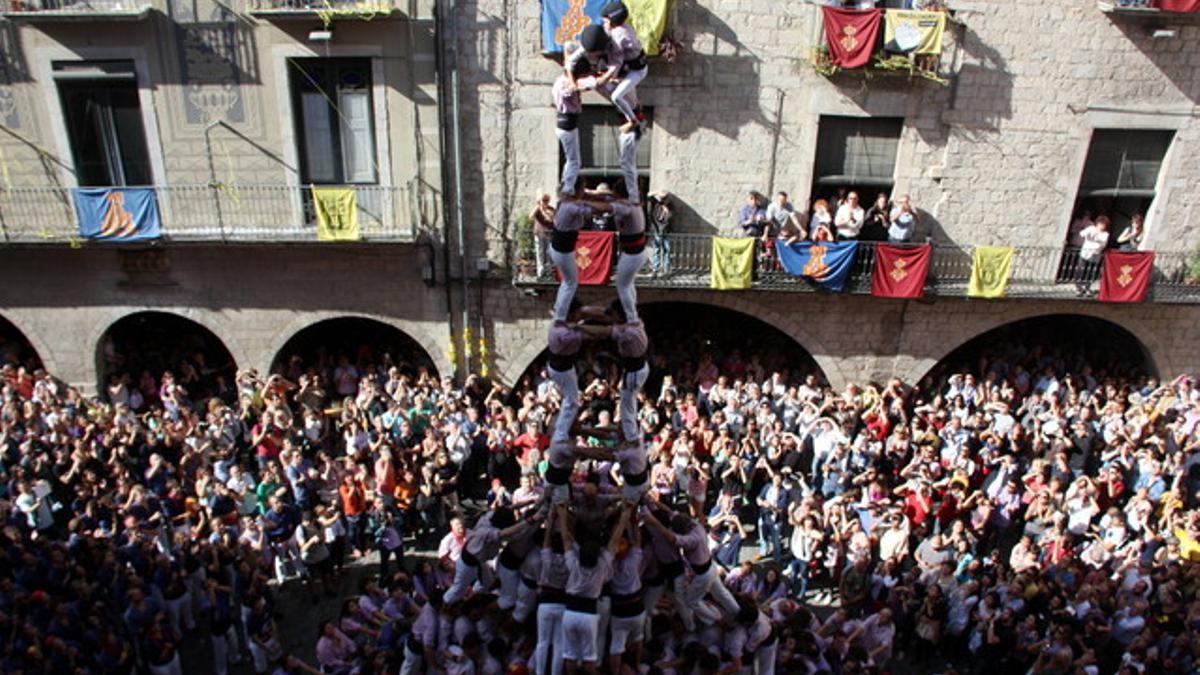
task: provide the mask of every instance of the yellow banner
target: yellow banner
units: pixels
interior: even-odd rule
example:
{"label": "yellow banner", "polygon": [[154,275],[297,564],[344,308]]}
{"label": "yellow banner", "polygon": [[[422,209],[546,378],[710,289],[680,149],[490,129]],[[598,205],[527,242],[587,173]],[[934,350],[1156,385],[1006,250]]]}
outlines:
{"label": "yellow banner", "polygon": [[323,241],[355,241],[361,239],[357,219],[357,203],[356,190],[352,188],[321,188],[315,187],[311,190],[318,223],[318,238]]}
{"label": "yellow banner", "polygon": [[947,15],[943,12],[930,12],[889,9],[885,11],[885,50],[907,54],[924,55],[936,55],[942,53],[942,43]]}
{"label": "yellow banner", "polygon": [[740,290],[749,289],[752,285],[752,275],[756,238],[736,238],[714,237],[712,241],[711,288],[721,290]]}
{"label": "yellow banner", "polygon": [[659,43],[664,32],[667,20],[669,0],[623,0],[629,11],[629,23],[634,29],[647,55],[654,56],[659,53]]}
{"label": "yellow banner", "polygon": [[998,298],[1004,296],[1012,271],[1014,249],[1009,247],[976,246],[973,252],[973,260],[967,296],[981,298]]}

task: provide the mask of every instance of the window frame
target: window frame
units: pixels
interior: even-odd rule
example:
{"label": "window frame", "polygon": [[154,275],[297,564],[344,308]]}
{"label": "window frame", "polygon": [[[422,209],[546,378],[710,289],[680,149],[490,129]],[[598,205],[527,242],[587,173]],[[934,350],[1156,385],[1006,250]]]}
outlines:
{"label": "window frame", "polygon": [[[287,94],[290,105],[290,115],[297,156],[298,177],[302,185],[315,185],[378,186],[383,185],[385,171],[380,161],[380,139],[376,120],[375,69],[374,58],[369,56],[285,56],[284,70],[287,76]],[[364,92],[367,101],[366,120],[369,128],[366,146],[369,150],[372,180],[348,180],[346,147],[344,132],[348,120],[340,114],[342,89],[339,84],[343,71],[353,68],[360,69],[365,79],[363,85],[347,90]],[[304,94],[315,91],[325,98],[328,115],[334,179],[314,181],[310,164],[305,112]],[[323,81],[335,83],[336,104],[327,89],[322,90],[309,74],[315,72],[314,65],[323,71]]]}
{"label": "window frame", "polygon": [[[49,63],[57,109],[63,126],[63,140],[70,152],[72,177],[75,185],[83,187],[152,187],[155,183],[155,165],[151,151],[152,141],[147,131],[136,61],[132,59],[61,59]],[[100,132],[90,141],[103,146],[98,161],[89,164],[83,160],[90,132]],[[98,181],[87,177],[92,171],[91,164],[101,165],[106,179]],[[133,104],[122,108],[114,103],[119,90]],[[89,109],[93,104],[104,119],[94,119]],[[120,108],[132,115],[122,120],[114,114]],[[82,110],[74,110],[73,104],[85,99],[87,107]],[[140,175],[129,176],[130,170],[140,166]],[[96,124],[104,125],[104,129],[88,128]]]}
{"label": "window frame", "polygon": [[[895,189],[897,166],[906,118],[895,116],[879,116],[863,117],[839,115],[821,115],[818,121],[817,136],[815,144],[810,195],[814,199],[821,195],[841,188],[862,192],[869,188],[872,192],[883,192],[890,194]],[[831,147],[825,148],[822,143],[834,143],[842,139],[850,140],[855,138],[863,139],[872,138],[885,138],[893,143],[890,173],[886,176],[878,175],[845,173],[843,169],[854,164],[851,153]],[[835,158],[840,151],[842,173],[822,173],[823,165]],[[895,125],[895,136],[879,134],[875,135],[864,134],[865,127],[873,126],[882,131],[885,126]],[[870,154],[864,146],[865,165],[871,166]],[[851,130],[836,128],[841,125],[856,126],[852,133],[843,133]]]}

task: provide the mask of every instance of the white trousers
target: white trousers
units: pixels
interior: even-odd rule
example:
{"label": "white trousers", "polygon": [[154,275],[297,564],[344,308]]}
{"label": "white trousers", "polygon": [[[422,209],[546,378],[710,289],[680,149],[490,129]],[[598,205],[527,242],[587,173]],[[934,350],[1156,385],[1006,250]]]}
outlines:
{"label": "white trousers", "polygon": [[[708,569],[702,574],[695,576],[687,583],[683,599],[684,605],[703,621],[709,624],[714,624],[722,618],[722,611],[725,616],[731,616],[737,613],[738,609],[737,602],[728,589],[717,576],[715,563],[710,563]],[[706,596],[710,594],[715,602],[716,608],[703,601]]]}
{"label": "white trousers", "polygon": [[755,675],[774,675],[775,670],[778,641],[777,639],[772,645],[760,646],[755,655]]}
{"label": "white trousers", "polygon": [[611,640],[608,654],[623,654],[630,644],[642,642],[647,617],[645,612],[633,617],[612,617],[610,621],[610,630]]}
{"label": "white trousers", "polygon": [[515,606],[518,593],[518,588],[521,587],[521,578],[519,570],[510,570],[498,561],[496,572],[500,582],[500,594],[496,604],[501,610],[506,611],[513,609]]}
{"label": "white trousers", "polygon": [[591,663],[598,663],[598,655],[596,645],[600,618],[598,614],[567,610],[563,612],[562,623],[562,660]]}
{"label": "white trousers", "polygon": [[649,367],[646,363],[637,371],[623,374],[619,391],[620,397],[618,411],[621,428],[626,439],[633,439],[641,437],[637,417],[637,395],[643,388],[649,374]]}
{"label": "white trousers", "polygon": [[574,367],[564,371],[559,371],[547,365],[547,371],[551,380],[557,387],[562,397],[562,404],[554,425],[552,436],[553,441],[566,442],[570,436],[570,429],[580,408],[580,394],[578,382],[578,375]]}
{"label": "white trousers", "polygon": [[629,201],[636,204],[640,204],[640,194],[638,185],[637,154],[639,137],[637,133],[632,131],[620,134],[618,140],[619,162]]}
{"label": "white trousers", "polygon": [[536,588],[530,588],[522,582],[519,586],[517,593],[517,598],[513,613],[514,620],[518,623],[523,623],[528,617],[533,610],[537,603],[537,592]]}
{"label": "white trousers", "polygon": [[403,652],[403,660],[399,675],[415,675],[422,672],[423,658],[423,654],[415,652],[410,649],[408,640],[405,640]]}
{"label": "white trousers", "polygon": [[159,666],[152,665],[148,668],[153,675],[182,675],[180,656],[177,652],[169,663]]}
{"label": "white trousers", "polygon": [[[562,625],[565,605],[556,603],[544,603],[538,606],[537,617],[538,630],[537,635],[538,639],[535,651],[535,657],[534,671],[535,675],[561,675],[563,667],[562,646],[563,648]],[[548,657],[550,665],[548,669],[547,664]]]}
{"label": "white trousers", "polygon": [[637,273],[645,263],[647,258],[647,252],[644,247],[638,254],[621,253],[618,262],[615,279],[617,293],[628,321],[634,321],[638,319],[636,289],[634,284]]}
{"label": "white trousers", "polygon": [[229,629],[222,635],[212,635],[212,640],[214,664],[214,674],[219,675],[226,675],[229,663],[237,660],[239,652],[237,632],[231,624]]}
{"label": "white trousers", "polygon": [[566,253],[559,252],[552,248],[549,253],[552,261],[559,271],[561,278],[554,306],[554,321],[566,321],[571,303],[575,296],[578,286],[578,272],[573,251]]}
{"label": "white trousers", "polygon": [[182,596],[173,600],[165,600],[169,621],[172,627],[177,634],[182,634],[182,627],[190,631],[195,628],[195,622],[192,609],[192,598],[190,592],[185,592]]}
{"label": "white trousers", "polygon": [[478,566],[467,564],[461,557],[455,564],[455,573],[452,585],[445,593],[443,600],[446,605],[462,600],[477,582],[485,589],[490,587],[493,577],[486,561],[481,561]]}
{"label": "white trousers", "polygon": [[598,660],[600,655],[606,653],[605,649],[605,645],[607,641],[609,624],[611,619],[611,598],[607,596],[601,596],[597,602],[597,629],[595,643],[595,652]]}
{"label": "white trousers", "polygon": [[564,194],[571,194],[575,192],[578,178],[582,164],[581,160],[580,137],[578,128],[568,131],[556,128],[556,135],[562,148],[565,159],[562,175],[562,180],[559,191]]}
{"label": "white trousers", "polygon": [[611,97],[613,104],[618,108],[628,121],[636,121],[636,115],[634,111],[637,101],[637,94],[636,89],[638,85],[648,75],[648,67],[635,71],[631,71],[623,75],[613,91]]}

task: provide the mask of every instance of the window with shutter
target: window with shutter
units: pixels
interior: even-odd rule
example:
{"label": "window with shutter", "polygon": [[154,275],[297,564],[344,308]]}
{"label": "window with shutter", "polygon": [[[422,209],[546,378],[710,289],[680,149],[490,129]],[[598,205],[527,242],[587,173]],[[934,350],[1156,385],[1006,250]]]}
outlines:
{"label": "window with shutter", "polygon": [[301,145],[301,182],[311,184],[374,184],[378,182],[373,123],[373,108],[369,59],[290,59],[289,64],[292,93],[295,101],[297,136]]}
{"label": "window with shutter", "polygon": [[134,66],[130,61],[99,61],[95,62],[54,62],[53,67],[74,160],[75,175],[80,186],[100,187],[117,186],[145,186],[153,183]]}
{"label": "window with shutter", "polygon": [[1093,133],[1077,195],[1073,220],[1083,222],[1084,211],[1092,219],[1106,214],[1112,222],[1111,240],[1115,242],[1116,235],[1137,214],[1146,214],[1153,202],[1164,158],[1174,138],[1174,131],[1154,130],[1096,129]]}
{"label": "window with shutter", "polygon": [[816,198],[834,194],[842,189],[869,193],[873,191],[890,192],[894,182],[896,156],[903,124],[903,118],[866,118],[822,116],[819,125],[812,197]]}
{"label": "window with shutter", "polygon": [[[618,143],[619,129],[622,122],[619,114],[610,105],[597,106],[584,106],[579,122],[582,167],[581,176],[584,186],[591,188],[604,181],[619,191],[622,180]],[[648,124],[639,142],[637,152],[637,169],[639,177],[639,188],[642,194],[646,194],[651,170],[651,128]],[[642,108],[648,120],[652,120],[653,112],[651,108]],[[565,160],[560,149],[559,156],[560,175]]]}

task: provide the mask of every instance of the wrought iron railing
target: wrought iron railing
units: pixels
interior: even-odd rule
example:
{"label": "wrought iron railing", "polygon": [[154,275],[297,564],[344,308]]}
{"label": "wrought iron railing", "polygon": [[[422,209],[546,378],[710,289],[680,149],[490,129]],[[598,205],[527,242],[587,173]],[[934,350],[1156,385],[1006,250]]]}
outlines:
{"label": "wrought iron railing", "polygon": [[402,7],[401,0],[246,0],[245,5],[250,12],[328,12],[336,14],[367,16],[377,14],[387,14],[408,7],[406,2]]}
{"label": "wrought iron railing", "polygon": [[146,10],[153,6],[152,0],[0,0],[0,6],[5,14],[14,15],[60,14],[96,15],[135,14]]}
{"label": "wrought iron railing", "polygon": [[[317,225],[309,187],[276,185],[174,185],[153,187],[159,209],[163,239],[183,241],[316,241]],[[6,243],[32,243],[76,240],[80,237],[71,188],[44,187],[0,190],[0,230]],[[353,186],[357,193],[357,219],[361,239],[406,241],[415,238],[418,207],[414,190],[408,186]]]}
{"label": "wrought iron railing", "polygon": [[[1014,248],[1013,268],[1006,292],[1006,297],[1060,299],[1094,298],[1098,285],[1099,266],[1082,265],[1076,249],[1056,247],[1018,246]],[[708,288],[710,284],[712,236],[696,234],[671,234],[660,237],[651,237],[647,246],[648,260],[637,283],[644,287],[673,288]],[[966,296],[971,274],[973,247],[953,244],[934,244],[925,289],[926,296]],[[1159,250],[1155,256],[1155,270],[1149,297],[1150,301],[1177,303],[1200,303],[1200,285],[1190,278],[1191,253]],[[771,291],[824,292],[810,282],[783,272],[759,242],[756,256],[753,289]],[[844,292],[869,294],[877,244],[873,242],[859,242],[853,268]],[[540,277],[524,272],[530,268],[519,268],[514,272],[516,284],[555,284],[550,268]]]}

